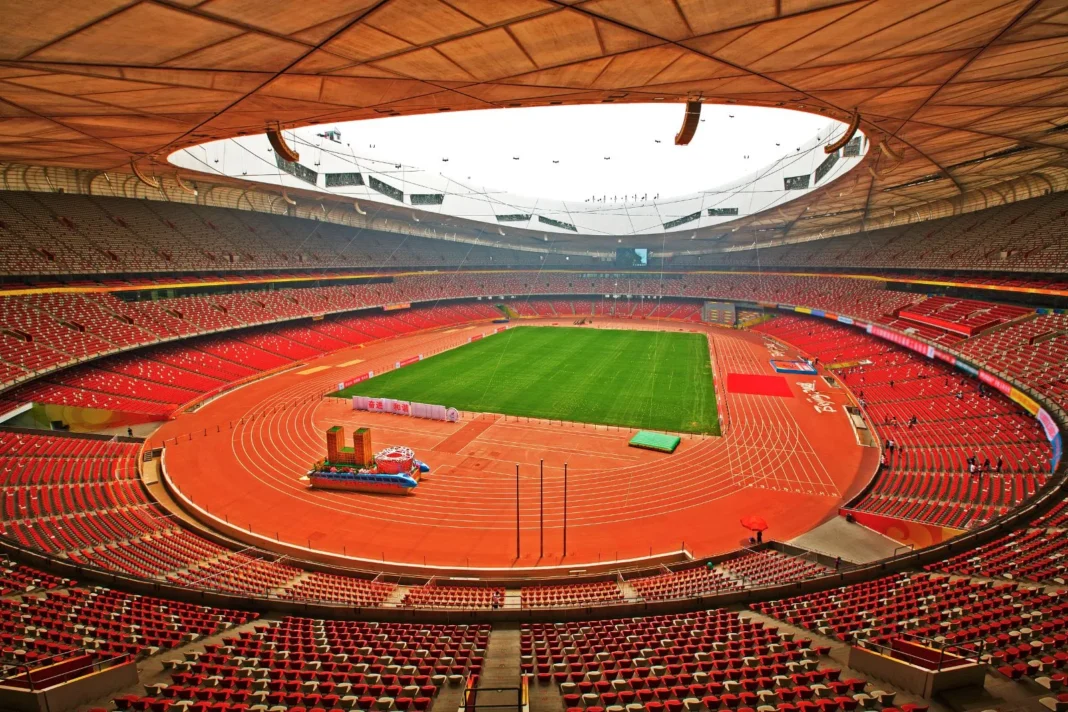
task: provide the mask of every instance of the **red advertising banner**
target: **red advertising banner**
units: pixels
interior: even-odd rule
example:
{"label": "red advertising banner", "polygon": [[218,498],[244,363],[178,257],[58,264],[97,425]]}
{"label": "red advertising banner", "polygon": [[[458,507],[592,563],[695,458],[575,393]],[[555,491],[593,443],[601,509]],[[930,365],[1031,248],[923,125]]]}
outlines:
{"label": "red advertising banner", "polygon": [[422,360],[422,355],[421,355],[411,357],[397,362],[395,364],[395,368],[400,368]]}
{"label": "red advertising banner", "polygon": [[1003,394],[1008,396],[1012,390],[1012,386],[996,376],[987,372],[980,370],[978,374],[978,377],[980,381],[994,388]]}
{"label": "red advertising banner", "polygon": [[871,332],[873,335],[930,357],[934,355],[934,348],[921,341],[875,325],[871,325]]}
{"label": "red advertising banner", "polygon": [[367,399],[366,404],[366,410],[373,412],[390,412],[391,408],[391,399]]}
{"label": "red advertising banner", "polygon": [[1052,440],[1058,434],[1059,430],[1055,422],[1050,415],[1045,409],[1040,409],[1036,416],[1043,429],[1048,440]]}
{"label": "red advertising banner", "polygon": [[371,371],[346,380],[338,384],[338,390],[342,390],[346,388],[374,377],[374,372]]}
{"label": "red advertising banner", "polygon": [[956,357],[952,355],[942,351],[936,349],[934,352],[934,357],[939,360],[943,361],[951,365],[956,364]]}

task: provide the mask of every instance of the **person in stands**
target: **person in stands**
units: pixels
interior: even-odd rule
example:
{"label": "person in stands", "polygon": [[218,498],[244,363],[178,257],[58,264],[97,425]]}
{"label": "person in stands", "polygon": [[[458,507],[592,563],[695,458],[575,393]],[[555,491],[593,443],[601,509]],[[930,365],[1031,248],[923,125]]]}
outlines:
{"label": "person in stands", "polygon": [[996,460],[995,470],[999,475],[1002,471],[1003,465],[1003,461],[1002,456],[999,455]]}

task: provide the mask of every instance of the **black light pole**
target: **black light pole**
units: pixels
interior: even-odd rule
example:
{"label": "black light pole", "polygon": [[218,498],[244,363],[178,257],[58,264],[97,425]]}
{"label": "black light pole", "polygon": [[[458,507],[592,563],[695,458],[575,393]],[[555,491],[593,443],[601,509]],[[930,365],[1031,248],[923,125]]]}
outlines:
{"label": "black light pole", "polygon": [[567,492],[568,466],[565,461],[564,470],[564,482],[563,505],[563,557],[566,558],[567,550]]}
{"label": "black light pole", "polygon": [[516,559],[518,560],[520,556],[520,499],[520,490],[519,467],[517,463],[516,468]]}
{"label": "black light pole", "polygon": [[539,510],[540,524],[540,550],[539,559],[544,557],[544,462],[543,458],[540,462],[540,471],[539,475],[540,487],[540,506]]}

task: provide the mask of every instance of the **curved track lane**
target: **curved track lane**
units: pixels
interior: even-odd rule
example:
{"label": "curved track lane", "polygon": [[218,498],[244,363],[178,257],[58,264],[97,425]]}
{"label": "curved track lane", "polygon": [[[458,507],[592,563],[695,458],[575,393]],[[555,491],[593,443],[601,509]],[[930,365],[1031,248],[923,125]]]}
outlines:
{"label": "curved track lane", "polygon": [[[152,439],[153,446],[166,441],[168,472],[183,494],[214,515],[262,537],[264,547],[278,540],[339,556],[441,566],[500,567],[574,565],[687,550],[700,557],[736,548],[745,537],[737,519],[746,514],[761,514],[772,523],[771,537],[786,540],[811,528],[828,517],[871,476],[877,454],[858,445],[842,410],[849,394],[813,377],[786,376],[794,398],[724,392],[728,373],[772,374],[767,346],[758,334],[686,325],[660,324],[664,328],[707,331],[722,410],[731,414],[723,437],[686,437],[673,456],[628,448],[632,430],[465,413],[461,423],[439,423],[397,416],[354,412],[346,401],[320,397],[342,379],[370,370],[381,371],[399,359],[462,345],[472,334],[493,332],[493,325],[483,324],[405,336],[336,352],[307,365],[241,388],[163,426]],[[375,449],[405,443],[434,468],[431,475],[409,498],[309,490],[300,480],[310,464],[324,455],[324,430],[337,423],[348,431],[370,425]],[[809,380],[832,399],[835,413],[817,413],[797,382]],[[515,556],[516,463],[520,466],[520,557]],[[564,462],[569,472],[567,506],[568,552],[562,552]],[[545,460],[544,499],[540,500],[538,463]],[[653,328],[653,324],[620,322],[622,328]],[[545,556],[539,556],[543,515]],[[458,451],[448,443],[466,442]]]}

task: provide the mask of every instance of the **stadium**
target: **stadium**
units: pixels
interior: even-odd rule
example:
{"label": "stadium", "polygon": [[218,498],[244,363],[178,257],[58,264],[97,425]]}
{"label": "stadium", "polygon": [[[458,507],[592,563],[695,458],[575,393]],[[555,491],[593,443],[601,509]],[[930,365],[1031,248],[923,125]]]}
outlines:
{"label": "stadium", "polygon": [[1062,435],[1068,424],[1068,25],[1063,5],[1043,0],[788,0],[718,3],[689,0],[424,0],[0,2],[0,368],[0,709],[51,712],[392,712],[921,712],[1068,711],[1068,509]]}

